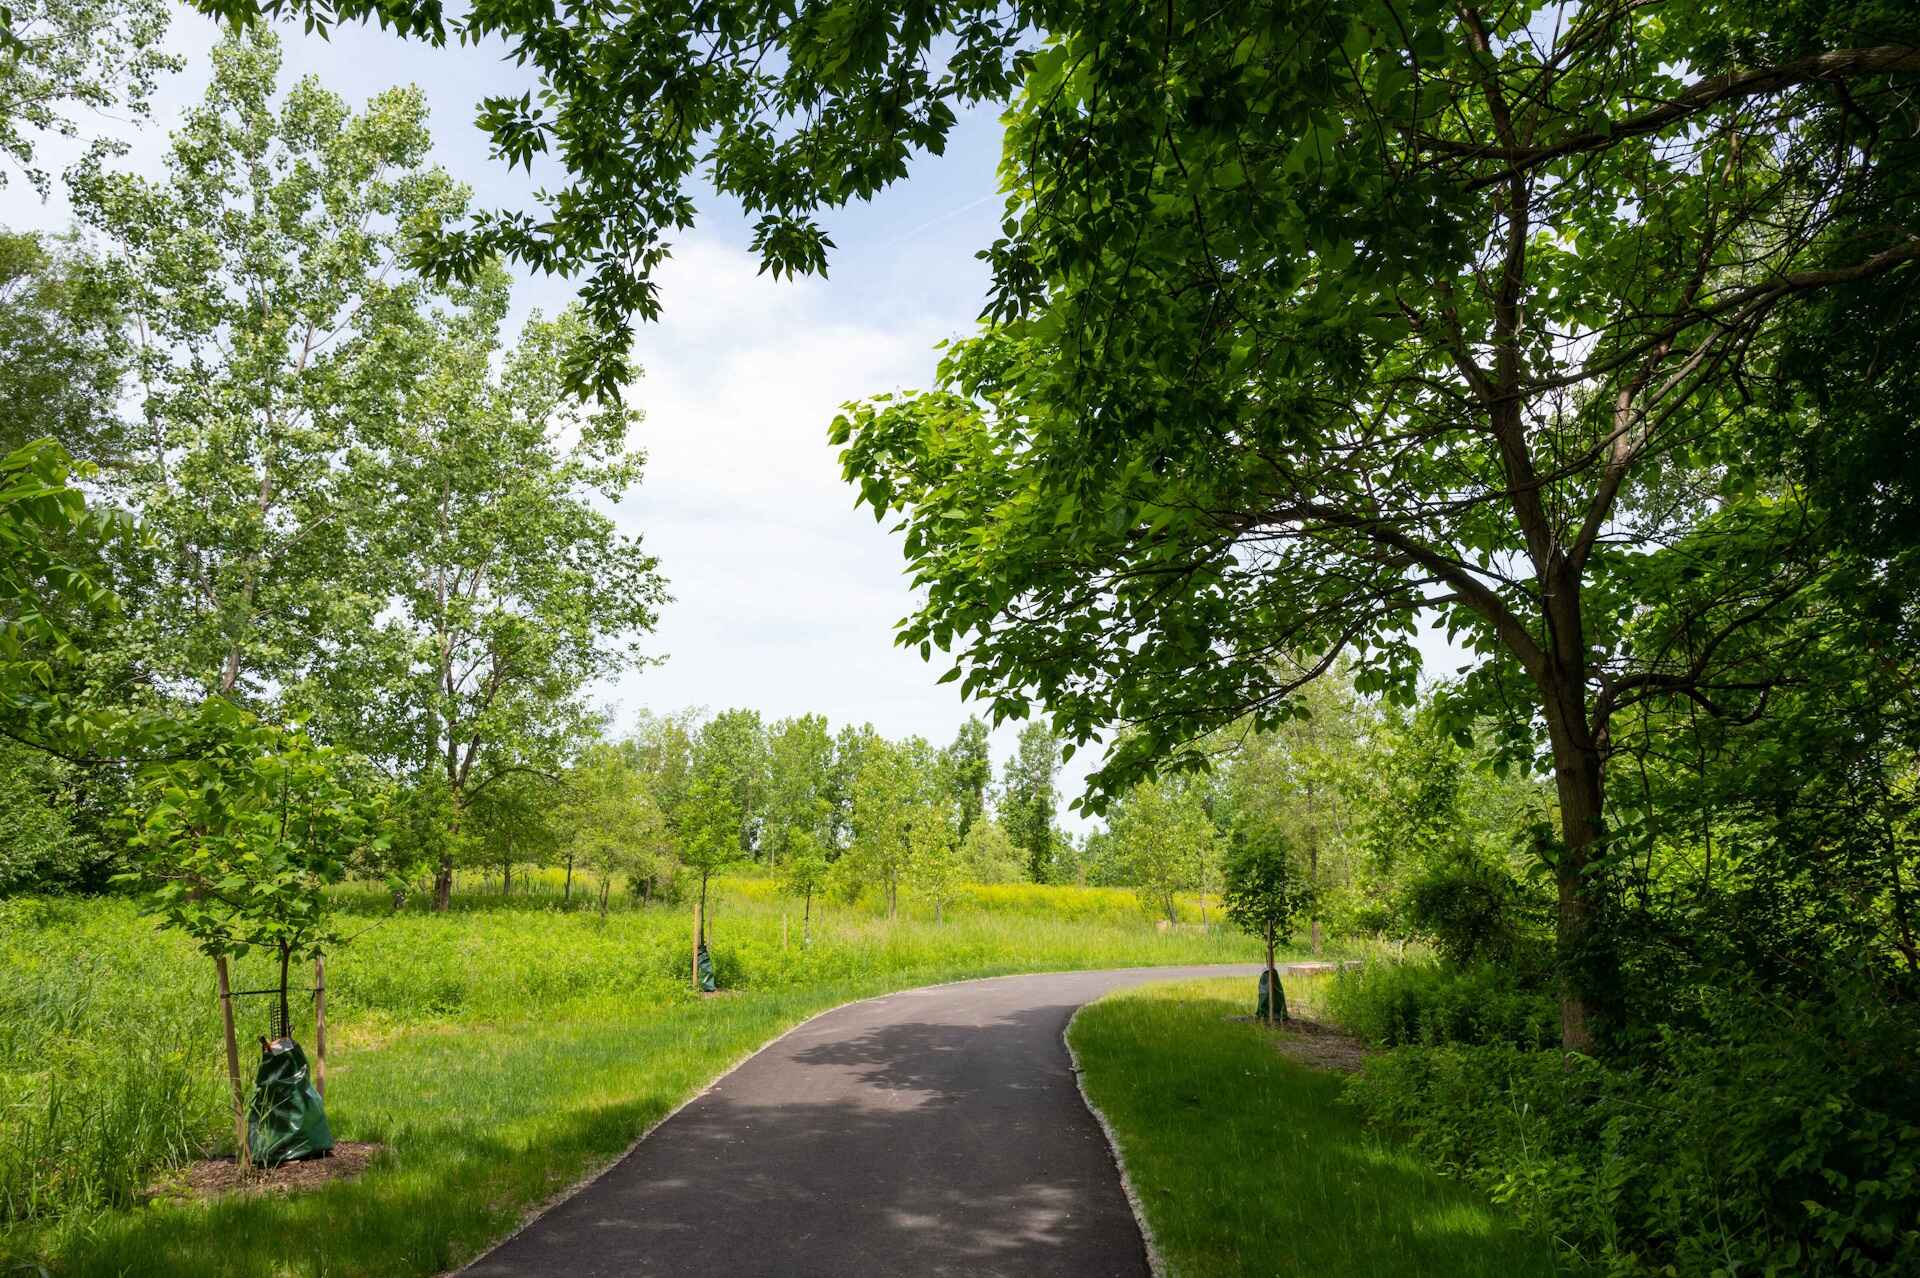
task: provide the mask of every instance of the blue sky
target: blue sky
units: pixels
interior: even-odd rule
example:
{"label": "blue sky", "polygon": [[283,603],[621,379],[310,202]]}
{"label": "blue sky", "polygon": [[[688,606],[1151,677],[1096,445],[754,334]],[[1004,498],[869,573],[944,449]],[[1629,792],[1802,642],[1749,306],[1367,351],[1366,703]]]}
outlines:
{"label": "blue sky", "polygon": [[[617,519],[660,557],[675,597],[650,645],[666,662],[623,678],[603,693],[619,721],[647,709],[755,707],[770,719],[817,710],[838,724],[869,721],[888,736],[920,735],[945,743],[969,712],[950,686],[934,683],[943,669],[891,644],[893,624],[913,606],[898,547],[842,483],[824,432],[840,404],[855,397],[929,384],[939,342],[970,329],[985,293],[986,273],[973,254],[995,237],[1001,209],[995,177],[1000,132],[996,111],[964,116],[942,157],[922,157],[908,182],[826,220],[837,246],[828,278],[775,283],[746,252],[750,228],[735,205],[705,191],[698,229],[681,239],[662,278],[663,321],[640,328],[636,352],[645,372],[628,394],[647,417],[637,437],[649,458],[645,480],[617,509]],[[326,42],[283,25],[284,83],[310,73],[355,104],[393,84],[418,83],[431,106],[437,162],[472,187],[481,206],[517,207],[552,173],[513,171],[491,160],[473,118],[480,98],[532,87],[496,46],[436,50],[359,27],[341,28]],[[123,166],[157,173],[165,132],[204,89],[215,26],[183,8],[169,37],[188,67],[164,84],[144,129],[101,117],[81,118],[82,130],[139,139]],[[44,204],[17,178],[0,195],[0,222],[16,228],[65,229],[70,215],[61,191]],[[538,277],[519,281],[515,310],[557,309],[572,297],[570,282]],[[43,166],[57,171],[74,152],[56,142],[42,147]],[[1070,763],[1062,782],[1075,795],[1090,759]],[[1016,727],[996,733],[996,759],[1009,753]]]}

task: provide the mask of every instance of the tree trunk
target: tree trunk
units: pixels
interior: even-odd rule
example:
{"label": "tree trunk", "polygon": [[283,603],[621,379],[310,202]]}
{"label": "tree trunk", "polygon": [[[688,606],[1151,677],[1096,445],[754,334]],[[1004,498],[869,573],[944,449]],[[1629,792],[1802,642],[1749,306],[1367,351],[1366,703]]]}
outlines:
{"label": "tree trunk", "polygon": [[443,913],[449,910],[454,868],[450,850],[443,854],[436,868],[433,884],[432,910],[437,913]]}
{"label": "tree trunk", "polygon": [[803,948],[810,946],[810,912],[812,893],[810,890],[804,897],[803,908]]}
{"label": "tree trunk", "polygon": [[214,960],[223,1022],[226,1057],[235,1129],[238,1165],[244,1170],[250,1168],[250,1152],[247,1140],[245,1100],[239,1066],[237,1043],[227,962],[225,956],[216,956]]}
{"label": "tree trunk", "polygon": [[1562,846],[1556,863],[1557,909],[1557,947],[1560,970],[1562,1046],[1568,1051],[1593,1052],[1598,1034],[1616,1019],[1618,999],[1617,957],[1606,921],[1607,885],[1592,872],[1603,850],[1604,793],[1600,751],[1586,723],[1583,694],[1560,679],[1558,687],[1547,689],[1545,714],[1554,758],[1556,791],[1560,806]]}
{"label": "tree trunk", "polygon": [[699,924],[696,939],[696,946],[706,944],[706,922],[708,903],[708,893],[709,877],[708,872],[703,871],[701,875],[698,904],[699,908],[698,920]]}
{"label": "tree trunk", "polygon": [[291,1027],[289,997],[289,971],[290,949],[289,943],[284,939],[279,942],[280,971],[278,993],[278,1004],[279,1016],[276,1026],[284,1036],[291,1037]]}
{"label": "tree trunk", "polygon": [[610,876],[603,876],[602,878],[598,912],[600,919],[604,920],[607,913],[610,884]]}
{"label": "tree trunk", "polygon": [[1266,962],[1268,985],[1268,1023],[1270,1027],[1276,1026],[1280,1016],[1284,994],[1280,987],[1275,958],[1276,943],[1273,929],[1268,927],[1265,938]]}
{"label": "tree trunk", "polygon": [[563,903],[570,903],[571,887],[574,864],[574,857],[570,852],[566,860],[566,870],[563,894]]}
{"label": "tree trunk", "polygon": [[503,860],[503,885],[502,894],[503,898],[510,895],[511,883],[511,860]]}
{"label": "tree trunk", "polygon": [[1310,922],[1310,937],[1311,953],[1317,958],[1322,952],[1322,924],[1317,912],[1319,899],[1318,884],[1318,832],[1316,828],[1314,841],[1309,850],[1309,886],[1315,906],[1315,913]]}

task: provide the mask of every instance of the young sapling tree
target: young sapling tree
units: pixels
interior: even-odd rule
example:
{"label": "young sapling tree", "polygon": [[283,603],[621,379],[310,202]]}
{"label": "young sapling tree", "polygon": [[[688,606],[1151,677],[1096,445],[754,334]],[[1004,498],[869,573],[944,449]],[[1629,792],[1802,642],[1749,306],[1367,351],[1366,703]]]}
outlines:
{"label": "young sapling tree", "polygon": [[942,805],[925,804],[916,806],[909,814],[907,821],[907,875],[916,890],[934,906],[937,923],[944,923],[944,908],[952,899],[962,879],[963,866],[948,811]]}
{"label": "young sapling tree", "polygon": [[1290,1019],[1275,963],[1275,948],[1289,940],[1294,921],[1308,904],[1308,890],[1303,880],[1295,873],[1285,841],[1272,830],[1236,831],[1226,866],[1222,896],[1224,910],[1231,921],[1242,930],[1260,938],[1265,946],[1266,979],[1270,996],[1267,1002],[1268,1023]]}
{"label": "young sapling tree", "polygon": [[825,887],[831,866],[818,840],[810,830],[797,827],[788,836],[787,858],[781,868],[783,890],[790,896],[803,902],[802,940],[803,947],[811,944],[810,926],[811,902]]}
{"label": "young sapling tree", "polygon": [[366,806],[343,783],[334,751],[313,745],[302,732],[264,724],[224,699],[213,698],[190,723],[153,729],[172,738],[139,773],[136,827],[128,845],[133,868],[120,878],[144,890],[147,910],[194,939],[215,965],[222,1001],[240,1161],[248,1163],[246,1118],[231,1011],[228,960],[262,948],[279,958],[278,1024],[290,1025],[288,986],[290,960],[315,958],[340,940],[332,925],[326,887],[344,877],[349,858],[370,841]]}

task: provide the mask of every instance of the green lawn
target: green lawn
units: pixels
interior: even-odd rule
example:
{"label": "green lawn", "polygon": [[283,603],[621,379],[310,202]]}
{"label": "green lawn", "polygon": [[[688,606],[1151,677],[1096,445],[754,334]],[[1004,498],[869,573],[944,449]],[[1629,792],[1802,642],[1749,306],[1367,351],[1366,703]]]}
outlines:
{"label": "green lawn", "polygon": [[[1083,1009],[1069,1030],[1085,1089],[1115,1130],[1129,1172],[1164,1260],[1177,1278],[1311,1274],[1331,1278],[1417,1275],[1516,1278],[1561,1272],[1551,1243],[1518,1232],[1485,1199],[1424,1169],[1418,1160],[1367,1132],[1356,1113],[1340,1103],[1341,1077],[1295,1064],[1276,1051],[1267,1027],[1229,1019],[1251,1012],[1255,988],[1250,979],[1152,985],[1112,995]],[[1288,993],[1296,1008],[1311,995],[1291,979]]]}
{"label": "green lawn", "polygon": [[[713,943],[726,994],[698,1001],[685,989],[687,914],[680,908],[626,906],[604,920],[545,901],[467,896],[450,915],[381,918],[376,898],[352,901],[347,930],[371,929],[329,961],[329,1115],[337,1139],[381,1141],[388,1152],[359,1180],[299,1195],[138,1206],[138,1191],[168,1165],[232,1143],[222,1086],[219,1022],[208,961],[118,900],[0,900],[0,1276],[39,1263],[57,1274],[183,1276],[428,1275],[461,1263],[514,1227],[529,1210],[622,1152],[635,1137],[731,1064],[808,1015],[853,998],[938,981],[1014,971],[1249,960],[1255,946],[1230,932],[1158,931],[1127,894],[1090,889],[985,890],[941,925],[911,915],[889,922],[869,908],[831,907],[816,917],[815,945],[802,951],[795,917],[781,946],[783,904],[761,883],[743,880],[722,887]],[[266,985],[268,964],[256,955],[239,963],[237,987]],[[264,999],[246,1009],[242,1046],[264,1027]]]}

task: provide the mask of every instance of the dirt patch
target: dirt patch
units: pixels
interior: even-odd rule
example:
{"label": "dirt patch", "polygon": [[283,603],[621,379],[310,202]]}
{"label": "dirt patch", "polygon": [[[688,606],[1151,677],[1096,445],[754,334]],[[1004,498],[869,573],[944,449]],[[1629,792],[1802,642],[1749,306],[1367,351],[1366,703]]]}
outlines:
{"label": "dirt patch", "polygon": [[385,1148],[380,1143],[339,1141],[328,1157],[290,1162],[271,1169],[241,1169],[233,1157],[199,1160],[175,1171],[146,1191],[149,1199],[201,1200],[229,1194],[258,1194],[289,1193],[315,1188],[332,1181],[350,1179],[360,1175]]}
{"label": "dirt patch", "polygon": [[[1273,1046],[1283,1055],[1309,1067],[1350,1074],[1359,1072],[1371,1052],[1362,1040],[1326,1023],[1302,1017],[1295,1017],[1279,1024],[1274,1031]],[[1235,1016],[1232,1020],[1265,1025],[1264,1021],[1251,1016]]]}

